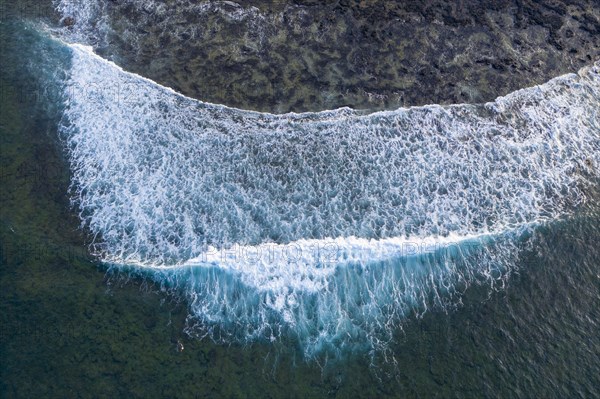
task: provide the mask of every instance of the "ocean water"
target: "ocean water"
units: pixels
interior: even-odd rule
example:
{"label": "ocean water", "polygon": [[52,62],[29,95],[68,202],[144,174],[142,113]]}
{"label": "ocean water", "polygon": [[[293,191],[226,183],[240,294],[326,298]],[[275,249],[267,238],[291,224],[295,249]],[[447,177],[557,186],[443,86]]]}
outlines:
{"label": "ocean water", "polygon": [[349,109],[303,114],[274,115],[249,112],[191,100],[104,61],[89,49],[73,44],[62,133],[70,154],[74,198],[84,225],[96,238],[92,249],[105,263],[144,270],[160,281],[176,281],[191,299],[191,316],[204,326],[218,325],[220,332],[242,340],[261,338],[275,340],[284,329],[296,336],[308,356],[325,346],[343,347],[384,342],[405,314],[450,301],[446,298],[477,280],[495,284],[511,272],[518,259],[520,240],[538,226],[570,217],[587,199],[585,192],[597,182],[595,167],[600,161],[597,106],[600,98],[598,65],[513,94],[484,105],[431,106],[361,115]]}
{"label": "ocean water", "polygon": [[[16,67],[7,69],[5,82],[35,94],[21,101],[22,109],[6,112],[7,120],[36,115],[34,125],[23,130],[48,130],[39,140],[56,155],[55,165],[69,182],[38,190],[41,199],[54,190],[72,203],[58,207],[78,220],[84,267],[111,276],[103,286],[128,278],[134,287],[143,282],[182,303],[180,331],[172,355],[191,352],[199,345],[216,345],[223,357],[256,356],[255,347],[279,359],[273,370],[320,370],[325,381],[311,393],[323,396],[324,390],[346,396],[349,379],[388,381],[412,395],[422,395],[437,386],[442,397],[450,393],[528,396],[530,392],[597,396],[598,310],[598,166],[600,162],[600,66],[596,63],[579,71],[480,105],[424,106],[372,113],[345,108],[312,113],[269,114],[247,111],[188,98],[102,58],[85,44],[91,40],[87,30],[65,30],[22,21],[3,25],[3,34],[12,39],[3,51]],[[18,247],[21,220],[3,210],[3,248]],[[20,139],[11,124],[4,123],[8,188]],[[19,355],[6,344],[10,367],[3,367],[4,392],[17,392]],[[12,287],[9,268],[25,255],[4,249],[3,288],[19,293],[24,287]],[[323,358],[345,371],[337,375],[322,364]],[[33,162],[45,162],[49,155],[30,154]],[[249,363],[233,360],[241,369],[251,373]],[[2,303],[12,316],[11,294]],[[395,395],[376,383],[379,394]],[[15,342],[7,330],[2,342]],[[447,360],[460,368],[439,366]],[[81,7],[80,14],[99,12]],[[219,361],[198,361],[209,367]],[[66,271],[57,280],[72,278]]]}

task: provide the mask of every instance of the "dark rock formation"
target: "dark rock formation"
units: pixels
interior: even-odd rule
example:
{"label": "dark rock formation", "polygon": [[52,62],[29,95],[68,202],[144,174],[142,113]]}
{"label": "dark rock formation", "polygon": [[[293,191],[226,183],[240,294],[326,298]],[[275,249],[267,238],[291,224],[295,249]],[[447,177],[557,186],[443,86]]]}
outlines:
{"label": "dark rock formation", "polygon": [[110,16],[112,32],[97,43],[100,52],[127,68],[195,98],[239,107],[278,112],[328,109],[343,106],[374,109],[433,103],[485,102],[520,88],[540,83],[558,75],[577,70],[600,56],[600,5],[598,1],[544,0],[539,2],[510,0],[488,1],[422,1],[344,0],[325,2],[309,0],[245,2],[208,2],[197,4],[182,1],[161,3],[127,0],[105,3],[105,10]]}

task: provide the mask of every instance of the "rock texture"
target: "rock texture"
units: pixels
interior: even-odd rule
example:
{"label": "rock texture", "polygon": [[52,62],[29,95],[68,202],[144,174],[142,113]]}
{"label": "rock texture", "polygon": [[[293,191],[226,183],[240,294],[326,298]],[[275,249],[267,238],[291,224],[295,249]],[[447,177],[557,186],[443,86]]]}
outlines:
{"label": "rock texture", "polygon": [[212,2],[196,4],[190,1],[155,2],[128,0],[120,2],[107,1],[103,6],[111,27],[109,34],[97,40],[99,51],[129,69],[198,99],[240,107],[275,112],[318,110],[346,106],[369,109],[379,109],[434,103],[484,102],[517,89],[540,83],[560,74],[576,71],[600,57],[600,7],[598,1],[570,1],[544,0],[539,2],[506,0],[484,2],[469,0],[451,2],[434,0],[398,2],[375,0],[341,0],[333,2],[298,0],[291,2]]}
{"label": "rock texture", "polygon": [[3,20],[14,16],[50,18],[61,23],[65,30],[83,32],[100,53],[128,69],[198,99],[245,108],[276,112],[319,110],[347,106],[366,109],[385,109],[430,103],[485,102],[520,88],[540,83],[560,74],[575,71],[600,59],[600,0],[544,0],[540,1],[502,0],[485,2],[473,0],[451,2],[436,0],[394,2],[379,0],[342,0],[326,2],[313,0],[275,1],[233,1],[149,0],[88,0],[90,13],[84,19],[66,12],[56,16],[50,1],[23,0],[0,9]]}

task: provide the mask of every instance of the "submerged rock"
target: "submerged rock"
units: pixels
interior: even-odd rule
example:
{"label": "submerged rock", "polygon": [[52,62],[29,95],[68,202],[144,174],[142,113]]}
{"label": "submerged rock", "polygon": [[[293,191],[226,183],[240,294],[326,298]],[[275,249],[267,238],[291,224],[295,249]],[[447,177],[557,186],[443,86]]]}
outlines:
{"label": "submerged rock", "polygon": [[[95,17],[79,24],[78,29],[96,33],[95,45],[99,51],[128,69],[141,74],[194,98],[238,107],[277,112],[316,110],[348,106],[358,108],[379,109],[430,103],[479,103],[590,64],[600,56],[600,9],[592,2],[547,1],[528,3],[508,0],[482,3],[469,0],[454,4],[441,1],[414,2],[362,1],[343,0],[335,3],[327,3],[299,0],[289,4],[278,2],[205,2],[198,4],[183,2],[141,2],[130,0],[118,3],[98,0]],[[106,17],[110,24],[108,31],[99,32],[95,21]]]}
{"label": "submerged rock", "polygon": [[76,20],[72,17],[67,17],[62,20],[63,27],[64,26],[69,27],[69,28],[73,27],[76,23]]}
{"label": "submerged rock", "polygon": [[[139,2],[132,0],[117,3],[98,0],[95,19],[107,17],[110,24],[109,32],[97,32],[97,49],[127,68],[195,98],[239,107],[276,112],[316,110],[348,106],[359,108],[377,109],[431,103],[485,102],[519,88],[539,83],[566,72],[574,71],[598,58],[600,45],[600,13],[592,2],[544,2],[533,4],[509,1],[481,3],[468,0],[457,5],[439,1],[398,3],[382,1],[342,1],[331,4],[301,0],[288,5],[266,1],[257,3],[211,2],[192,4],[181,2]],[[97,30],[94,19],[88,19],[78,29]],[[75,25],[75,18],[68,17],[67,26]]]}

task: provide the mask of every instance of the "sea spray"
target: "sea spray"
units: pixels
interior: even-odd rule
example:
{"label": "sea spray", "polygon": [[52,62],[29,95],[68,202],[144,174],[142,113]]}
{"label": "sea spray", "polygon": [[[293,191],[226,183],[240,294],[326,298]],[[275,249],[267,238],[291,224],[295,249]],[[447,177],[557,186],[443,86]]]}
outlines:
{"label": "sea spray", "polygon": [[[552,80],[544,85],[522,90],[485,105],[425,106],[365,115],[349,109],[300,114],[276,115],[246,111],[196,101],[123,70],[80,45],[71,45],[73,60],[66,92],[68,106],[62,133],[68,145],[73,174],[72,188],[84,227],[97,237],[92,250],[107,263],[125,270],[135,270],[185,291],[197,328],[211,334],[216,329],[224,340],[276,339],[282,333],[294,335],[308,356],[326,348],[336,351],[383,345],[402,318],[433,305],[448,306],[457,293],[474,282],[501,282],[517,267],[520,241],[534,225],[566,217],[586,199],[584,193],[600,163],[599,65]],[[406,253],[409,243],[433,245],[435,249]]]}

